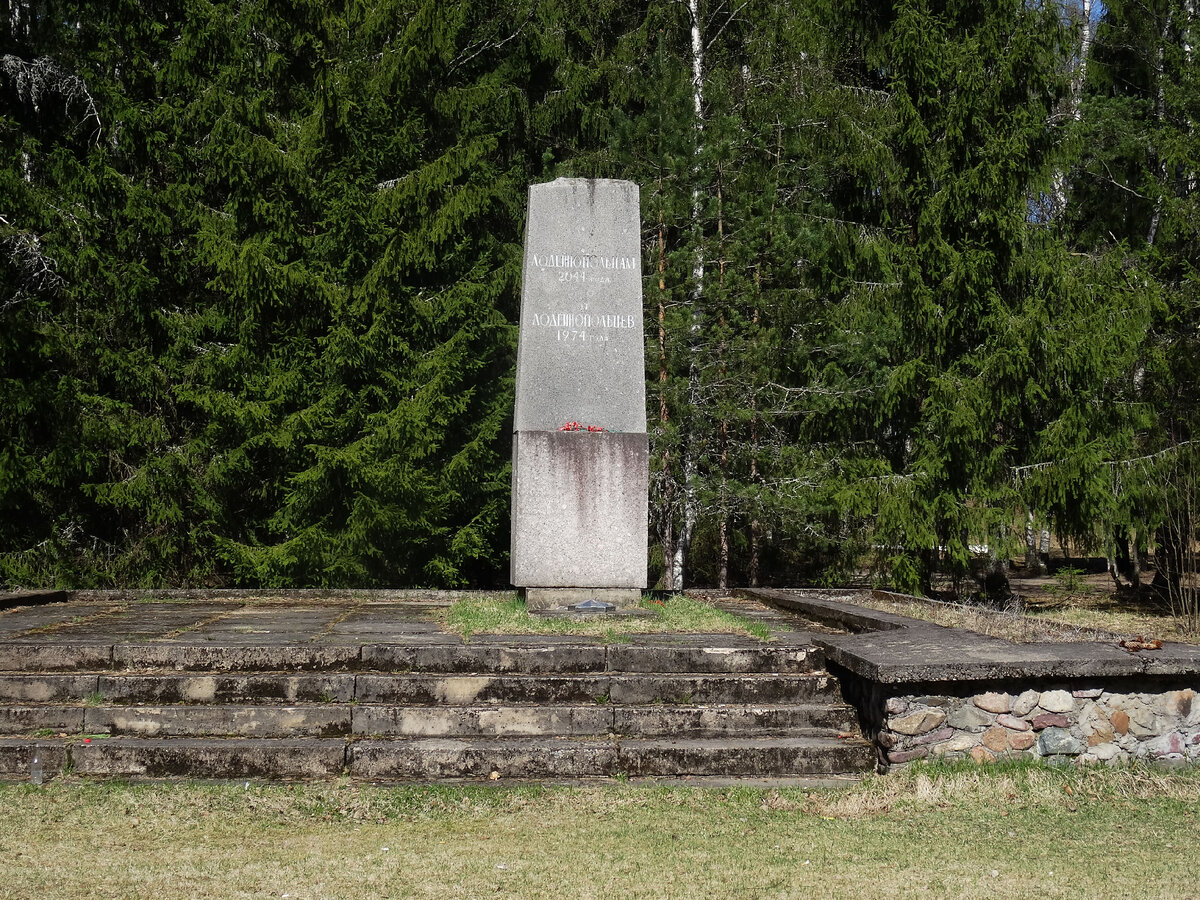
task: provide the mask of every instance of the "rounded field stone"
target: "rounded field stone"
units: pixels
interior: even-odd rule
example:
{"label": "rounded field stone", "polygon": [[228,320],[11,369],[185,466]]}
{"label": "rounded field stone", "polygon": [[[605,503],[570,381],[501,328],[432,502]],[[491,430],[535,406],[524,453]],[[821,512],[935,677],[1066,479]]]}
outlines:
{"label": "rounded field stone", "polygon": [[888,762],[894,764],[899,764],[922,758],[928,755],[929,751],[929,747],[920,747],[912,750],[896,751],[889,752],[887,756]]}
{"label": "rounded field stone", "polygon": [[1043,755],[1078,755],[1083,752],[1084,748],[1080,742],[1068,731],[1063,728],[1053,727],[1044,730],[1038,738],[1038,751]]}
{"label": "rounded field stone", "polygon": [[1114,743],[1103,743],[1090,748],[1088,754],[1100,761],[1108,761],[1116,758],[1120,754],[1120,750]]}
{"label": "rounded field stone", "polygon": [[987,762],[993,762],[995,759],[995,755],[985,748],[986,747],[978,746],[971,750],[970,755],[973,761],[979,764]]}
{"label": "rounded field stone", "polygon": [[1030,730],[1025,732],[1015,732],[1009,733],[1008,738],[1009,747],[1014,750],[1028,750],[1036,743],[1037,739],[1036,735]]}
{"label": "rounded field stone", "polygon": [[1002,714],[997,717],[997,724],[1014,731],[1030,731],[1031,725],[1027,721],[1022,718],[1007,714]]}
{"label": "rounded field stone", "polygon": [[948,724],[957,729],[964,730],[977,730],[991,725],[993,721],[993,716],[969,703],[952,713],[949,718]]}
{"label": "rounded field stone", "polygon": [[1103,689],[1099,688],[1093,689],[1076,690],[1072,692],[1072,697],[1079,699],[1098,699],[1103,693]]}
{"label": "rounded field stone", "polygon": [[1008,748],[1008,732],[1003,727],[994,727],[984,732],[982,739],[982,743],[984,747],[995,752],[1002,752]]}
{"label": "rounded field stone", "polygon": [[946,741],[954,735],[954,729],[946,727],[926,734],[916,738],[911,742],[914,746],[918,745],[931,744]]}
{"label": "rounded field stone", "polygon": [[941,754],[967,751],[976,746],[979,741],[979,736],[975,734],[960,732],[950,739],[938,744],[932,748],[935,754]]}
{"label": "rounded field stone", "polygon": [[1039,703],[1042,709],[1052,713],[1064,713],[1072,711],[1075,705],[1074,699],[1070,693],[1064,690],[1042,692]]}
{"label": "rounded field stone", "polygon": [[1036,716],[1032,721],[1032,727],[1036,730],[1042,730],[1048,728],[1066,728],[1070,725],[1067,717],[1059,713],[1043,713]]}
{"label": "rounded field stone", "polygon": [[910,736],[922,734],[933,730],[943,724],[947,718],[945,712],[940,709],[927,709],[918,711],[902,717],[891,720],[888,724],[890,730],[897,733]]}
{"label": "rounded field stone", "polygon": [[1032,712],[1037,705],[1040,699],[1040,692],[1033,690],[1027,690],[1023,692],[1014,700],[1011,713],[1017,716],[1025,716]]}
{"label": "rounded field stone", "polygon": [[1009,713],[1012,708],[1012,698],[1008,693],[989,692],[973,697],[974,705],[989,712],[996,713]]}

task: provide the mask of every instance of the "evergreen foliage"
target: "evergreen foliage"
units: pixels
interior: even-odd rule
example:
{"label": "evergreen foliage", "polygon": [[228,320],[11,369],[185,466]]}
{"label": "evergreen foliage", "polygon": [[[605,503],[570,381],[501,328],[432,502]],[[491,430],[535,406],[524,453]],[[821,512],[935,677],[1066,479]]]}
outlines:
{"label": "evergreen foliage", "polygon": [[697,0],[668,4],[606,0],[580,8],[555,0],[276,2],[7,0],[0,42],[0,585],[493,585],[506,581],[513,366],[526,186],[561,175],[630,178],[642,186],[649,417],[652,431],[652,577],[666,586],[843,577],[871,558],[881,580],[925,590],[936,567],[963,578],[986,546],[996,587],[1028,519],[1111,555],[1129,578],[1148,540],[1162,551],[1164,578],[1178,590],[1194,530],[1198,287],[1197,23],[1193,0],[1112,0],[1093,38],[1081,40],[1078,4],[933,0]]}

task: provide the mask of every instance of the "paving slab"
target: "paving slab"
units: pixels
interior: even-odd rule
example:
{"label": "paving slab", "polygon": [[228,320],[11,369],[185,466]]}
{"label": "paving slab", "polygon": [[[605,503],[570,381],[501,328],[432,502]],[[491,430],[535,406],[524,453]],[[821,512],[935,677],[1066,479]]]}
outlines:
{"label": "paving slab", "polygon": [[1018,643],[854,605],[851,594],[821,591],[752,589],[743,593],[819,620],[823,617],[859,633],[815,636],[816,643],[823,648],[827,661],[865,678],[884,684],[1022,680],[1031,678],[1080,679],[1200,675],[1200,646],[1168,643],[1160,650],[1131,653],[1111,643],[1095,642],[1059,643]]}

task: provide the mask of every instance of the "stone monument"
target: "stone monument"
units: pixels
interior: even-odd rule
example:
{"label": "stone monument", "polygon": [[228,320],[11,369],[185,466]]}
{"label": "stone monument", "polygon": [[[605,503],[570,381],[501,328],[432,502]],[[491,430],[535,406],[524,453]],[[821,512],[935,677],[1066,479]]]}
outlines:
{"label": "stone monument", "polygon": [[512,494],[511,581],[523,589],[529,609],[636,607],[646,583],[648,540],[648,455],[642,314],[639,188],[634,183],[615,180],[566,178],[530,187],[516,376]]}

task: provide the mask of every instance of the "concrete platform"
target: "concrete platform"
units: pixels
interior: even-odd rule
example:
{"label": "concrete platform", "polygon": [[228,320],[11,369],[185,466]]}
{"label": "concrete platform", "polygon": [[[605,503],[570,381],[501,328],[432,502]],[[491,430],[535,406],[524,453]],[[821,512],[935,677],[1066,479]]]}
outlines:
{"label": "concrete platform", "polygon": [[468,642],[439,628],[436,597],[242,598],[225,593],[204,597],[94,594],[60,603],[0,611],[0,775],[26,776],[36,748],[48,778],[66,772],[89,777],[314,779],[346,776],[390,780],[488,779],[494,771],[506,779],[591,778],[622,776],[774,779],[853,774],[870,766],[871,753],[835,680],[822,671],[824,656],[800,621],[761,604],[737,605],[771,629],[771,641],[726,634],[640,634],[612,640],[582,636],[475,635]]}
{"label": "concrete platform", "polygon": [[1047,643],[1018,643],[867,608],[853,603],[854,596],[863,592],[753,589],[742,594],[813,619],[858,633],[815,636],[815,643],[823,649],[828,662],[878,684],[1023,681],[1033,679],[1076,679],[1200,676],[1200,646],[1167,642],[1160,650],[1131,653],[1111,642]]}

